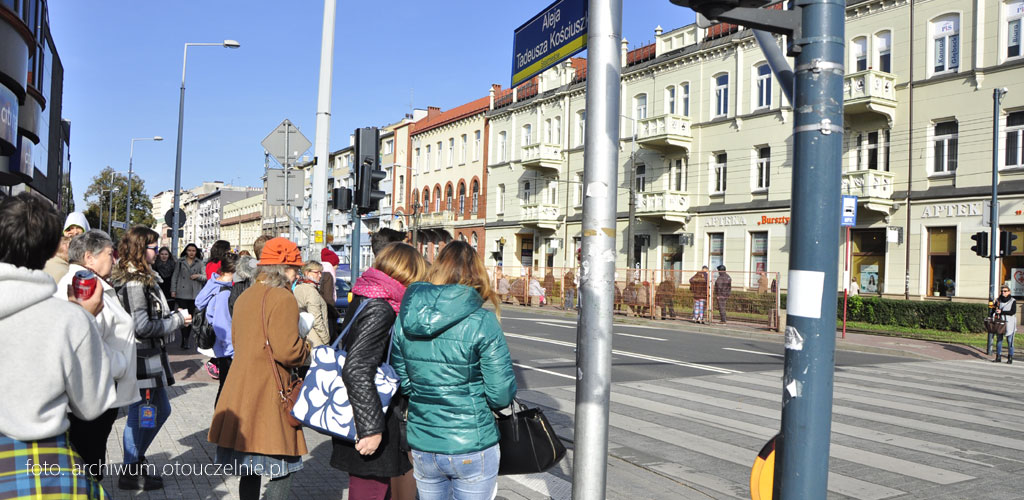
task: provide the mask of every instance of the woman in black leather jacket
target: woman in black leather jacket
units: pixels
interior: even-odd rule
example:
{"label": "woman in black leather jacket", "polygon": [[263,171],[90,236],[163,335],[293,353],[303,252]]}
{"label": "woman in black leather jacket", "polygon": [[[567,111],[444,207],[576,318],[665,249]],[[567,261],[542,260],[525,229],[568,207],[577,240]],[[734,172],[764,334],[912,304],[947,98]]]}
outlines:
{"label": "woman in black leather jacket", "polygon": [[[401,243],[391,243],[375,256],[374,265],[358,278],[352,290],[353,298],[345,315],[345,323],[354,322],[340,345],[348,354],[342,374],[352,408],[358,439],[355,444],[337,438],[333,439],[332,467],[349,473],[349,500],[381,500],[389,496],[390,478],[403,475],[413,468],[406,453],[400,449],[399,414],[397,396],[386,415],[382,410],[374,379],[377,367],[386,361],[391,340],[391,330],[407,285],[422,279],[426,272],[426,264],[421,255],[411,246]],[[369,301],[357,317],[351,317],[363,301]]]}

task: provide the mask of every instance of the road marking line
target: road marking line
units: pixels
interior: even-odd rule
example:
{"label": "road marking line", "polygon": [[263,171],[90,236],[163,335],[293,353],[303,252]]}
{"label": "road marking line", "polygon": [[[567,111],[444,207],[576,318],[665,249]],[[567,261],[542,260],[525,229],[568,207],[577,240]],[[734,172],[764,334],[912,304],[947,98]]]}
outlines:
{"label": "road marking line", "polygon": [[537,324],[542,325],[561,328],[573,329],[577,328],[574,326],[569,326],[557,324],[546,322],[537,322]]}
{"label": "road marking line", "polygon": [[721,349],[739,352],[769,356],[775,357],[784,358],[784,354],[769,353],[757,351],[748,350],[733,348],[727,348],[729,347]]}
{"label": "road marking line", "polygon": [[552,371],[544,369],[534,367],[526,365],[519,363],[512,363],[513,365],[524,369],[541,372],[547,374],[564,378],[575,380],[574,376],[567,375]]}
{"label": "road marking line", "polygon": [[[683,367],[691,368],[724,374],[738,374],[743,372],[735,370],[707,365],[692,363],[665,358],[612,349],[612,354],[617,355]],[[575,343],[511,333],[506,332],[504,336],[508,337],[547,343],[568,347],[576,347]]]}
{"label": "road marking line", "polygon": [[661,341],[663,342],[669,340],[667,339],[647,336],[618,332],[614,332],[615,335],[618,335],[643,339],[650,340]]}

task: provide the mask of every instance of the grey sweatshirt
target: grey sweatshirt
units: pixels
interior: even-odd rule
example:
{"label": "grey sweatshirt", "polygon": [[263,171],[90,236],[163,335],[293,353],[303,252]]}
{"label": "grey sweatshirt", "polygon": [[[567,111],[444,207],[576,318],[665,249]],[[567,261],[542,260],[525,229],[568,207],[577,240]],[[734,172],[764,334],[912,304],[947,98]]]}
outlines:
{"label": "grey sweatshirt", "polygon": [[116,395],[108,358],[96,321],[81,306],[54,298],[56,285],[52,278],[42,271],[0,263],[0,350],[4,359],[0,366],[0,433],[23,442],[52,437],[63,433],[69,426],[68,411],[85,420],[95,419],[114,404]]}

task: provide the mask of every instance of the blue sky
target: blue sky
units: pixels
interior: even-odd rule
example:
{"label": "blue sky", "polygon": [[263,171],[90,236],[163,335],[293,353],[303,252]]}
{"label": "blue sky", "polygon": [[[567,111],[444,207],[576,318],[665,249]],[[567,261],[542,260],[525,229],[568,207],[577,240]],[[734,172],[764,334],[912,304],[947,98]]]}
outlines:
{"label": "blue sky", "polygon": [[[63,116],[72,122],[71,145],[72,177],[78,210],[84,209],[82,194],[92,179],[105,165],[127,172],[130,138],[163,135],[164,142],[135,142],[134,169],[145,181],[149,194],[173,188],[177,114],[183,47],[185,42],[218,42],[228,38],[240,41],[242,48],[194,47],[189,49],[184,126],[182,186],[188,188],[208,179],[257,186],[265,163],[260,141],[286,117],[312,142],[314,137],[323,1],[274,2],[263,0],[182,0],[175,2],[50,0],[49,7],[51,30],[65,70]],[[348,136],[357,127],[378,126],[397,121],[413,107],[437,106],[447,109],[486,95],[491,83],[509,86],[514,29],[548,5],[550,0],[523,0],[503,3],[475,0],[360,2],[338,0],[330,146],[332,151],[348,145]],[[623,32],[631,47],[652,41],[657,24],[668,30],[692,23],[692,12],[670,4],[668,0],[626,0],[623,15]]]}

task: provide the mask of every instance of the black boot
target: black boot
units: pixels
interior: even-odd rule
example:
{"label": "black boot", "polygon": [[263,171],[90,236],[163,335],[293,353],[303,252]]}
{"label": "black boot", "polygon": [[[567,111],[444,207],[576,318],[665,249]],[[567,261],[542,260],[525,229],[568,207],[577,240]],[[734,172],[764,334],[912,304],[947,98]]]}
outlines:
{"label": "black boot", "polygon": [[1007,364],[1012,364],[1013,360],[1013,358],[1012,356],[1008,356],[1007,359]]}
{"label": "black boot", "polygon": [[1002,360],[1001,355],[997,355],[997,356],[992,362],[996,363],[1000,363]]}

